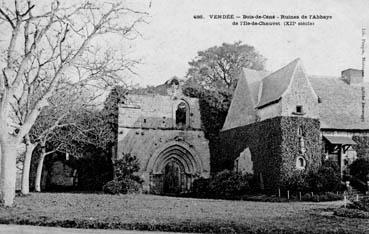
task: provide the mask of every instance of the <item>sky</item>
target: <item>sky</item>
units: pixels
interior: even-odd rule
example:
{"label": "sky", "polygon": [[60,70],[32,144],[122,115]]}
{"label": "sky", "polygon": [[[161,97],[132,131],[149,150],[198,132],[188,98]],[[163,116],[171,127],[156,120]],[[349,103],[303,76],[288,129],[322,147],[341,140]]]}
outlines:
{"label": "sky", "polygon": [[[363,26],[369,29],[369,0],[322,0],[318,1],[310,0],[235,0],[231,1],[221,0],[145,0],[131,2],[138,8],[149,12],[148,24],[140,25],[138,29],[143,37],[134,41],[132,56],[142,59],[142,63],[136,68],[137,76],[132,77],[132,82],[137,83],[143,86],[160,84],[174,76],[184,77],[189,67],[188,62],[195,58],[198,51],[205,50],[213,46],[220,45],[224,42],[231,43],[238,41],[254,46],[267,60],[265,69],[272,71],[280,68],[296,58],[301,58],[307,73],[312,75],[339,76],[341,71],[348,68],[356,68],[361,69],[361,34]],[[314,23],[314,26],[232,26],[232,20],[213,20],[208,16],[213,14],[258,15],[322,15],[333,16],[328,20],[307,20]],[[193,15],[203,15],[204,19],[194,19]]]}
{"label": "sky", "polygon": [[[123,78],[130,84],[137,84],[141,86],[162,84],[173,76],[184,78],[189,67],[188,62],[195,58],[198,51],[202,51],[214,46],[220,46],[223,42],[232,43],[239,41],[252,46],[267,59],[266,64],[266,70],[275,71],[297,58],[301,58],[306,72],[311,75],[340,76],[341,71],[351,67],[361,69],[362,57],[361,53],[362,27],[366,27],[369,35],[369,0],[364,0],[123,0],[128,7],[142,11],[147,12],[146,22],[138,25],[137,30],[143,36],[131,41],[116,40],[107,37],[104,42],[125,53],[128,57],[140,60],[142,62],[133,70],[138,74]],[[231,20],[220,20],[210,19],[209,15],[217,14],[252,15],[272,15],[276,16],[285,15],[317,15],[332,16],[330,20],[295,20],[314,22],[314,26],[233,26],[231,21],[241,21],[241,19]],[[38,0],[34,2],[48,5],[50,0]],[[61,2],[71,4],[81,0],[64,0]],[[0,2],[10,2],[8,6],[12,6],[12,0],[0,0]],[[202,15],[204,19],[194,19],[194,15]],[[285,22],[285,20],[265,20]],[[119,0],[104,0],[112,2]]]}

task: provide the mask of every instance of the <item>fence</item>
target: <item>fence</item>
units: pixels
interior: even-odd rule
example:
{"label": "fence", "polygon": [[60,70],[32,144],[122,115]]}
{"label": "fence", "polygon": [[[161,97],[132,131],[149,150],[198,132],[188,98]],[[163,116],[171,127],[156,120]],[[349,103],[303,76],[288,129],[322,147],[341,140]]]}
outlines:
{"label": "fence", "polygon": [[339,200],[338,197],[341,197],[342,200],[344,195],[342,192],[335,191],[337,192],[327,192],[321,193],[301,191],[295,191],[278,189],[278,195],[277,193],[278,198],[290,200],[309,201],[322,201]]}
{"label": "fence", "polygon": [[347,207],[348,204],[355,202],[359,202],[361,200],[366,199],[364,200],[369,200],[369,193],[364,194],[352,193],[345,191],[343,195],[344,195],[344,207]]}

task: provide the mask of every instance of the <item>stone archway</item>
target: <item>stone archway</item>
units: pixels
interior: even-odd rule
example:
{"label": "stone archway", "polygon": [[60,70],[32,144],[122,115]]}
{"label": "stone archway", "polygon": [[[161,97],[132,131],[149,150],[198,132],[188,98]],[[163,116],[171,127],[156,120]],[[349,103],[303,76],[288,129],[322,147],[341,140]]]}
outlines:
{"label": "stone archway", "polygon": [[150,192],[158,194],[178,194],[190,191],[193,180],[201,175],[203,168],[202,163],[196,152],[187,144],[184,142],[179,142],[175,141],[166,144],[155,152],[148,162],[146,169],[150,174]]}

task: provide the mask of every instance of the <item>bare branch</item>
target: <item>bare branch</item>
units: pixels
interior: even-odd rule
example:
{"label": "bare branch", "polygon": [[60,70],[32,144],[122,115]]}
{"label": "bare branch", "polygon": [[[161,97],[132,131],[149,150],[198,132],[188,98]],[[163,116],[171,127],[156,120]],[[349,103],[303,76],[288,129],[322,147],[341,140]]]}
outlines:
{"label": "bare branch", "polygon": [[11,19],[10,18],[8,14],[6,14],[0,7],[0,14],[4,16],[7,21],[11,26],[14,30],[15,29],[15,25]]}

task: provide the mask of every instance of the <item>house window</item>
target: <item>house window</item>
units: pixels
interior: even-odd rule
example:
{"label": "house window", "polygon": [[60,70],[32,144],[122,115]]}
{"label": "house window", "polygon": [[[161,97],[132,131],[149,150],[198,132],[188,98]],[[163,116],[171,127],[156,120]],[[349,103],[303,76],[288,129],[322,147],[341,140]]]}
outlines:
{"label": "house window", "polygon": [[187,107],[186,103],[182,102],[177,106],[176,115],[176,125],[179,127],[185,127],[187,123]]}
{"label": "house window", "polygon": [[296,108],[296,113],[301,114],[303,114],[303,106],[301,105],[297,105]]}
{"label": "house window", "polygon": [[296,168],[300,170],[301,170],[305,169],[306,165],[306,160],[302,157],[297,157],[296,162]]}

